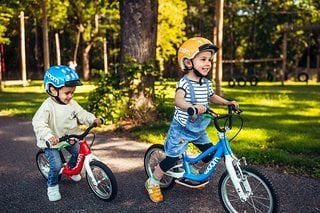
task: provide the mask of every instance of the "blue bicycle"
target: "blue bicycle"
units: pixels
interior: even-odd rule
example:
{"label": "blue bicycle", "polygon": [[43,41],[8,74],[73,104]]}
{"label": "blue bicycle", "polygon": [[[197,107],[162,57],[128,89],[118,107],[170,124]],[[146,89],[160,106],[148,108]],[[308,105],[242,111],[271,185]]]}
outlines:
{"label": "blue bicycle", "polygon": [[[209,179],[214,173],[221,159],[224,159],[224,166],[226,170],[222,175],[219,181],[219,198],[225,210],[229,212],[276,212],[278,208],[279,202],[277,194],[273,186],[266,176],[255,168],[247,165],[245,158],[239,159],[234,155],[229,143],[238,135],[242,128],[243,120],[240,115],[242,111],[231,105],[228,108],[228,114],[224,115],[218,115],[208,108],[208,112],[202,115],[212,119],[218,134],[219,141],[208,150],[196,156],[188,156],[187,152],[183,153],[179,162],[164,175],[159,186],[163,189],[170,189],[176,183],[192,188],[203,188],[209,183]],[[159,144],[153,144],[146,152],[144,158],[144,163],[145,171],[148,177],[152,175],[156,165],[165,158],[164,146]],[[214,156],[210,162],[205,166],[199,174],[193,174],[191,171],[191,165],[200,161],[210,154]],[[240,127],[233,137],[229,140],[226,135],[232,128],[235,117],[239,119]],[[188,111],[189,115],[196,112]]]}

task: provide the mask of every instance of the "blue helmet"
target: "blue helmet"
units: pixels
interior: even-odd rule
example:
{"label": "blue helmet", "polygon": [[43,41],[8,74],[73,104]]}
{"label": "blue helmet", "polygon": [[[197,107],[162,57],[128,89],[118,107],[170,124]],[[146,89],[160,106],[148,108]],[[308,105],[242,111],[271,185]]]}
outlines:
{"label": "blue helmet", "polygon": [[55,87],[56,88],[60,88],[64,86],[78,86],[82,85],[76,71],[67,66],[61,65],[56,65],[58,66],[53,66],[49,68],[45,74],[44,79],[44,86],[46,93],[50,93],[49,89],[49,85],[51,85]]}

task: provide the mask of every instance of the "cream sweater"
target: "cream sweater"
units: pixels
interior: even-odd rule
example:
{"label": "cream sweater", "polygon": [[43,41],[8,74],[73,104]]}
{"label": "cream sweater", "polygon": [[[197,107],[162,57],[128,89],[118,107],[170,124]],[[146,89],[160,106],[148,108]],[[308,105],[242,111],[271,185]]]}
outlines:
{"label": "cream sweater", "polygon": [[[36,136],[37,142],[37,146],[40,148],[47,148],[45,141],[46,141],[53,136],[59,137],[59,138],[67,134],[78,134],[81,132],[78,128],[79,124],[91,125],[96,118],[93,114],[83,109],[76,101],[72,100],[69,104],[65,105],[59,104],[54,101],[51,97],[48,97],[42,104],[32,119],[32,123],[34,131]],[[53,148],[58,145],[51,147]]]}

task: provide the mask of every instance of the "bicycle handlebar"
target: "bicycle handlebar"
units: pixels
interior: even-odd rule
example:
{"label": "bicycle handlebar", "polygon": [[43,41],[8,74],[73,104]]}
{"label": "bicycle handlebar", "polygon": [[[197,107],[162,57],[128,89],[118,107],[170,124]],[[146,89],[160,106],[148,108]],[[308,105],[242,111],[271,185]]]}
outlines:
{"label": "bicycle handlebar", "polygon": [[228,105],[228,114],[224,115],[219,115],[216,117],[214,117],[214,121],[215,127],[219,132],[226,132],[226,128],[225,127],[221,128],[219,125],[218,121],[224,119],[228,119],[228,129],[231,130],[233,125],[232,119],[233,113],[234,113],[238,115],[243,111],[240,109],[235,107],[235,105],[231,104],[233,105]]}
{"label": "bicycle handlebar", "polygon": [[194,107],[189,107],[187,110],[188,115],[190,116],[194,116],[198,114],[198,109]]}
{"label": "bicycle handlebar", "polygon": [[[94,122],[94,123],[89,126],[82,134],[73,134],[62,136],[63,137],[59,138],[59,142],[63,142],[64,141],[68,143],[69,144],[71,144],[67,142],[67,141],[72,138],[76,138],[77,139],[82,140],[90,133],[91,129],[95,128],[96,126],[97,128],[97,123]],[[48,141],[46,141],[46,144],[49,149],[51,146],[50,142]],[[65,147],[67,145],[63,144],[62,143],[61,147],[57,147],[59,148],[57,149]]]}
{"label": "bicycle handlebar", "polygon": [[[218,121],[222,119],[228,119],[228,128],[231,129],[232,129],[232,117],[233,113],[237,114],[238,115],[243,112],[241,109],[235,107],[235,105],[231,104],[232,105],[228,105],[228,114],[224,115],[219,115],[212,110],[208,108],[206,112],[203,115],[210,118],[214,120],[215,128],[220,132],[226,132],[226,129],[224,128],[220,128]],[[193,107],[189,107],[187,110],[188,115],[193,117],[198,115],[198,111],[197,108]]]}

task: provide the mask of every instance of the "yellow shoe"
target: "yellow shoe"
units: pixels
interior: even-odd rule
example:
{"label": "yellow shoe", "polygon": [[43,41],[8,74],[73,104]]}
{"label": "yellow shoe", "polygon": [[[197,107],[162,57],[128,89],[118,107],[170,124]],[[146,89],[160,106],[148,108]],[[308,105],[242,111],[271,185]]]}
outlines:
{"label": "yellow shoe", "polygon": [[148,179],[145,183],[145,186],[149,195],[149,197],[153,202],[158,203],[163,201],[163,196],[159,185],[155,185],[149,184],[149,183]]}

